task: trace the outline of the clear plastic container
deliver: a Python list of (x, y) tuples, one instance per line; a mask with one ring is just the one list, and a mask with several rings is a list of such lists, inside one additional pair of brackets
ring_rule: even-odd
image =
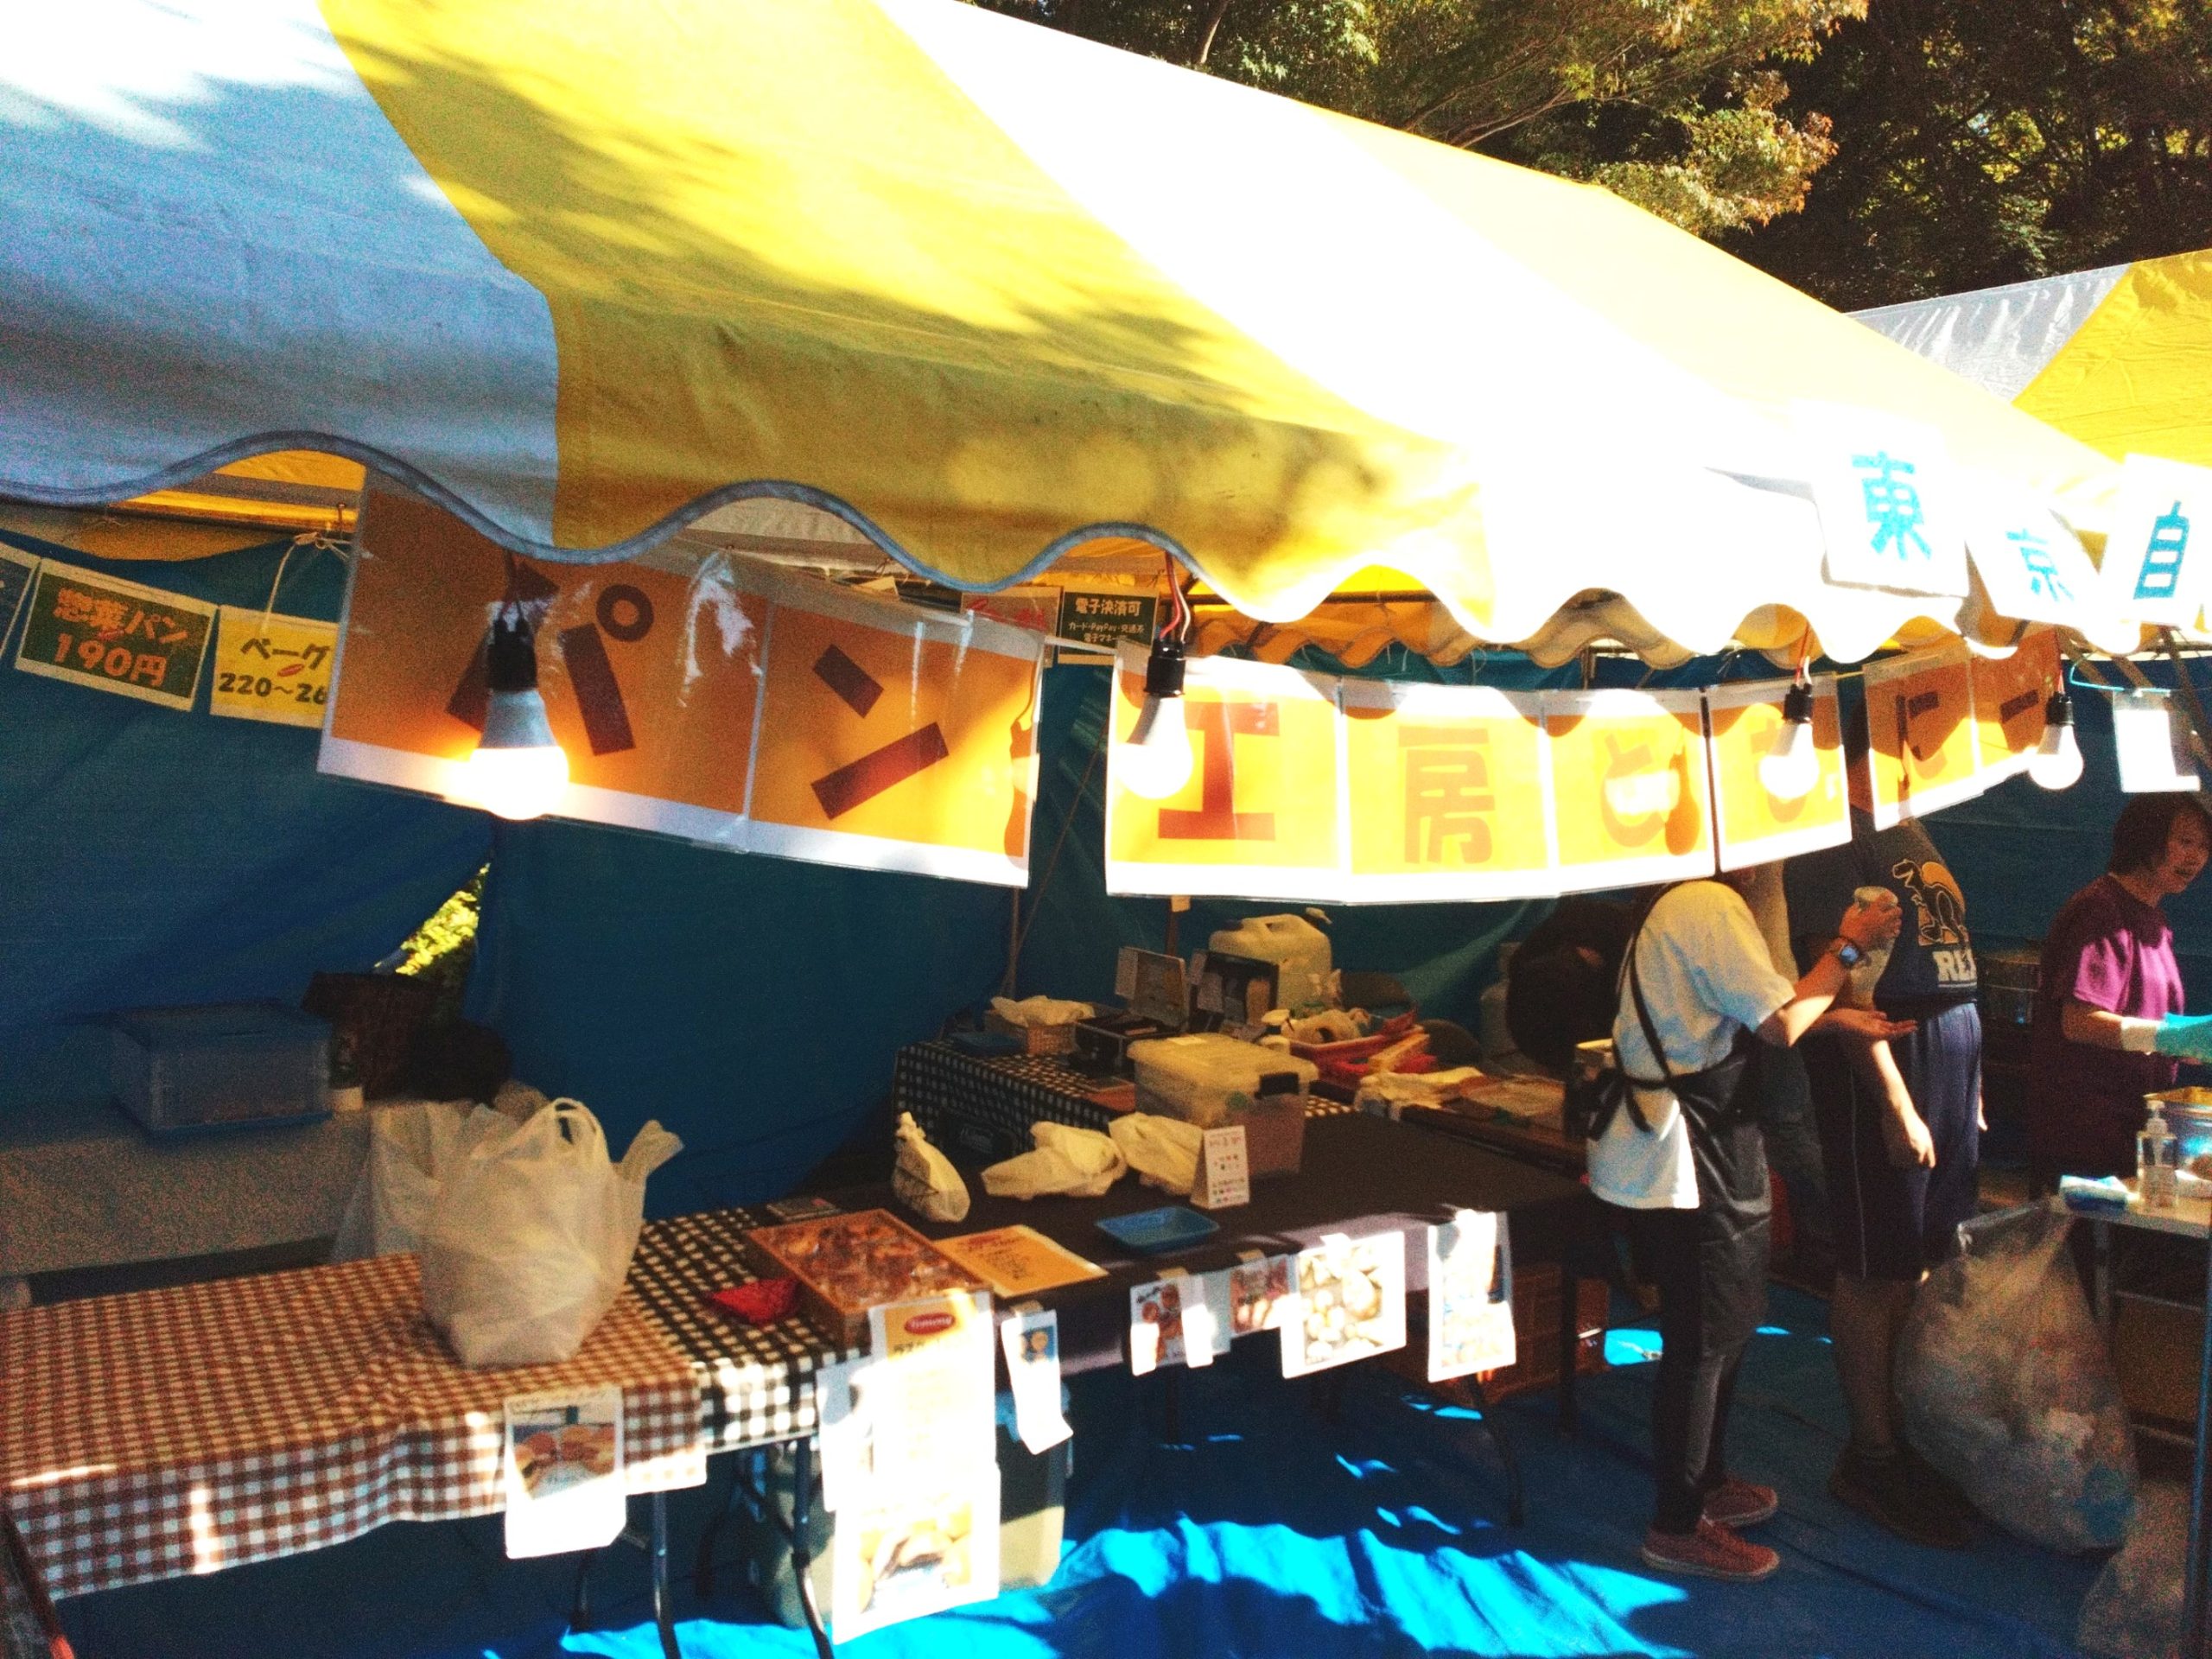
[(1218, 1033), (1195, 1033), (1132, 1044), (1128, 1052), (1135, 1071), (1138, 1109), (1180, 1119), (1204, 1128), (1216, 1128), (1230, 1120), (1232, 1112), (1262, 1098), (1287, 1097), (1296, 1102), (1300, 1110), (1319, 1068), (1311, 1061)]
[(278, 1003), (259, 1002), (141, 1009), (109, 1016), (112, 1035), (111, 1084), (115, 1098), (151, 1133), (162, 1134), (309, 1120), (328, 1113), (329, 1022)]
[(2167, 1126), (2155, 1098), (2150, 1102), (2150, 1116), (2137, 1138), (2139, 1198), (2145, 1209), (2173, 1209), (2177, 1197), (2177, 1141)]
[(1296, 1014), (1338, 1004), (1332, 941), (1327, 934), (1301, 916), (1286, 914), (1245, 918), (1236, 929), (1218, 931), (1209, 938), (1209, 950), (1274, 963), (1278, 965), (1278, 996), (1281, 1006)]

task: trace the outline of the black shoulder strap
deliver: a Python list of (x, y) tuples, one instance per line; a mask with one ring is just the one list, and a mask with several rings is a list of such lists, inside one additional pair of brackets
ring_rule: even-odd
[(1640, 1027), (1662, 1074), (1657, 1080), (1637, 1077), (1623, 1065), (1621, 1073), (1632, 1088), (1625, 1094), (1625, 1103), (1637, 1128), (1647, 1134), (1653, 1131), (1635, 1096), (1634, 1088), (1665, 1088), (1671, 1084), (1675, 1076), (1669, 1065), (1663, 1046), (1641, 989), (1637, 956), (1643, 930), (1657, 902), (1681, 884), (1670, 884), (1650, 897), (1637, 918), (1624, 954), (1621, 976), (1637, 1014)]

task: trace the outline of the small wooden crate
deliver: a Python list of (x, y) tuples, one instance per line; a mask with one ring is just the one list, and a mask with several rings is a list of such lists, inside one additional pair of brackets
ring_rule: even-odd
[(1073, 1023), (1054, 1026), (1024, 1026), (1007, 1020), (993, 1010), (986, 1013), (984, 1018), (985, 1028), (989, 1031), (1021, 1039), (1028, 1055), (1064, 1056), (1072, 1052), (1075, 1044), (1075, 1027)]
[(755, 1269), (764, 1276), (790, 1277), (799, 1286), (799, 1312), (826, 1338), (849, 1348), (868, 1344), (870, 1307), (956, 1291), (987, 1292), (989, 1287), (887, 1211), (872, 1210), (757, 1229), (747, 1235), (747, 1247)]

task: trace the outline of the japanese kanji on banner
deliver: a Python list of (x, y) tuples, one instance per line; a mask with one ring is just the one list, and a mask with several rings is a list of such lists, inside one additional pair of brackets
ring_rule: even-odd
[(554, 734), (568, 754), (571, 779), (557, 815), (741, 846), (767, 601), (746, 588), (726, 556), (670, 569), (648, 560), (598, 566), (541, 567), (517, 560), (450, 516), (410, 495), (372, 486), (360, 519), (340, 664), (319, 764), (323, 772), (468, 799), (461, 768), (474, 748), (487, 705), (484, 650), (491, 615), (504, 600), (518, 604), (535, 628), (539, 683)]
[(1713, 873), (1716, 867), (1708, 791), (1708, 762), (1700, 695), (1694, 691), (1602, 690), (1546, 693), (1542, 708), (1551, 749), (1551, 795), (1557, 830), (1560, 892), (1569, 892), (1688, 878)]
[(2212, 591), (2212, 469), (2141, 454), (2129, 454), (2123, 464), (2120, 497), (2101, 563), (2106, 601), (2120, 614), (2157, 625), (2190, 627)]
[(2095, 566), (2071, 530), (2047, 509), (2022, 494), (1984, 490), (1969, 499), (1967, 533), (1973, 563), (1996, 611), (2005, 618), (2082, 626), (2092, 612), (2107, 609)]
[(484, 647), (491, 615), (504, 603), (519, 606), (535, 630), (540, 691), (571, 772), (557, 816), (672, 834), (736, 850), (1018, 886), (1027, 879), (1041, 636), (983, 620), (927, 613), (741, 563), (728, 556), (659, 552), (620, 564), (543, 569), (514, 559), (435, 507), (377, 489), (365, 509), (321, 769), (468, 800), (462, 766), (474, 748), (487, 703)]
[(1874, 819), (1878, 829), (1980, 795), (1993, 780), (1982, 775), (1968, 654), (1963, 645), (1955, 644), (1866, 664), (1864, 679), (1870, 744), (1868, 760)]
[(921, 873), (1014, 887), (1027, 883), (1036, 770), (1036, 729), (1041, 670), (1039, 635), (979, 618), (936, 615), (762, 574), (775, 599), (769, 623), (767, 667), (746, 846), (755, 851), (820, 862)]
[(1808, 794), (1792, 800), (1777, 798), (1764, 786), (1761, 767), (1782, 722), (1789, 682), (1729, 684), (1714, 688), (1706, 695), (1713, 764), (1719, 868), (1724, 871), (1742, 868), (1847, 842), (1851, 834), (1836, 683), (1831, 676), (1813, 680), (1813, 738), (1819, 765), (1818, 779)]
[(1345, 679), (1341, 684), (1351, 872), (1346, 896), (1363, 901), (1484, 900), (1544, 895), (1558, 891), (1549, 781), (1549, 756), (1538, 698), (1487, 689)]
[(18, 669), (189, 711), (209, 645), (217, 607), (211, 604), (48, 560), (41, 562), (28, 601), (29, 613), (16, 659)]
[(323, 725), (339, 629), (333, 623), (224, 605), (220, 607), (209, 707), (216, 715), (312, 728)]
[[(1109, 762), (1106, 814), (1107, 891), (1117, 893), (1231, 893), (1251, 898), (1307, 899), (1337, 897), (1344, 892), (1344, 842), (1337, 681), (1290, 669), (1208, 657), (1188, 664), (1183, 702), (1194, 761), (1189, 782), (1165, 801), (1145, 799), (1118, 784)], [(1146, 652), (1126, 645), (1119, 652), (1110, 714), (1115, 741), (1126, 741), (1141, 711)]]
[(2008, 658), (1975, 657), (1970, 662), (1970, 677), (1980, 766), (1985, 789), (2025, 771), (2044, 733), (2047, 700), (2063, 686), (2063, 664), (2054, 631), (2044, 629), (2031, 632)]
[(1791, 407), (1792, 422), (1813, 460), (1812, 484), (1826, 547), (1826, 574), (1834, 582), (1932, 594), (1966, 596), (1968, 588), (1964, 533), (1949, 457), (1940, 430), (1885, 412), (1802, 402)]

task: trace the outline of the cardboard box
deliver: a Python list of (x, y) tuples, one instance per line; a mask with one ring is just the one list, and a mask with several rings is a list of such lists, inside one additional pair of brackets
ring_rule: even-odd
[(2120, 1291), (2114, 1293), (2111, 1351), (2123, 1399), (2132, 1414), (2192, 1431), (2196, 1416), (2199, 1368), (2203, 1335), (2203, 1315), (2201, 1306)]

